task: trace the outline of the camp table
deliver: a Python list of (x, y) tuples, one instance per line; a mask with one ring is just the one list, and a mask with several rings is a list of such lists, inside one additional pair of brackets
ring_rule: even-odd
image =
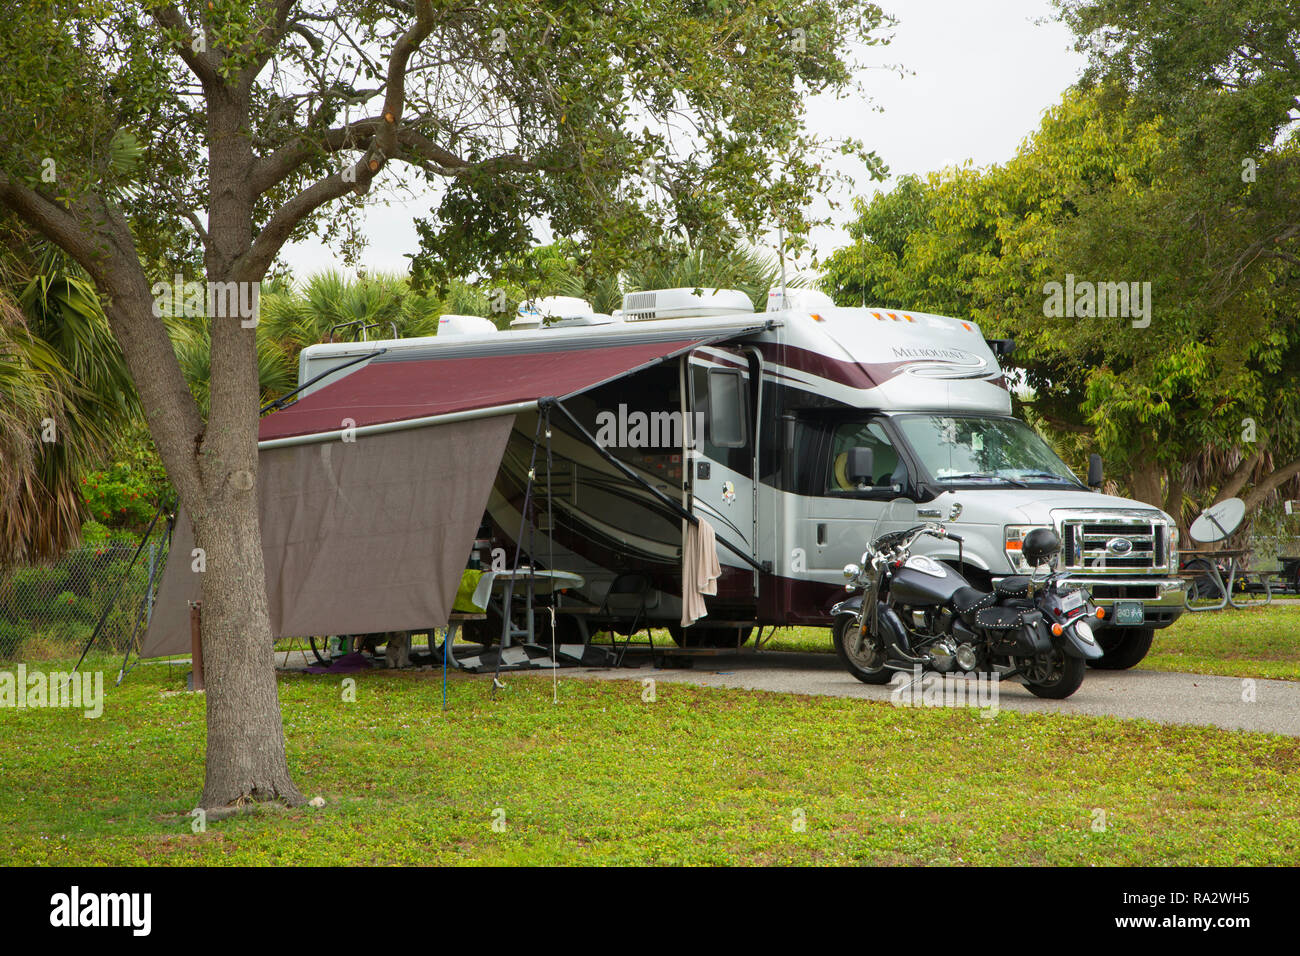
[[(491, 586), (490, 607), (497, 611), (498, 615), (509, 620), (502, 647), (511, 647), (515, 638), (523, 638), (523, 643), (535, 643), (535, 617), (534, 598), (539, 594), (550, 594), (584, 586), (586, 580), (579, 574), (564, 571), (536, 570), (523, 566), (514, 571), (497, 572)], [(511, 593), (512, 601), (524, 601), (524, 626), (516, 626), (513, 613), (506, 615), (505, 610), (506, 593)], [(444, 649), (450, 648), (454, 642), (455, 628), (449, 628), (448, 636), (444, 641)], [(446, 660), (451, 667), (458, 667), (454, 654), (446, 654)]]

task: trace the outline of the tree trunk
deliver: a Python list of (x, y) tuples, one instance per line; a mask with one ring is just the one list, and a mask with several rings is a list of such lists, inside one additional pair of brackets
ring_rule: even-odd
[[(207, 757), (202, 806), (216, 809), (249, 800), (281, 800), (292, 805), (305, 802), (289, 775), (277, 690), (258, 511), (257, 478), (258, 467), (257, 426), (260, 398), (255, 327), (244, 327), (238, 316), (210, 316), (210, 417), (197, 452), (204, 499), (190, 506), (197, 546), (205, 549), (206, 569), (203, 581), (202, 637), (207, 695)], [(250, 248), (252, 237), (252, 196), (247, 183), (254, 162), (248, 134), (248, 90), (222, 87), (209, 92), (209, 245), (205, 262), (208, 282), (260, 282), (261, 275), (235, 277), (236, 263)]]
[(259, 530), (256, 492), (237, 488), (194, 519), (195, 543), (205, 551), (206, 567), (202, 584), (202, 640), (206, 697), (207, 737), (205, 781), (201, 805), (211, 809), (246, 802), (279, 799), (293, 806), (305, 802), (289, 774), (278, 696), (265, 588), (264, 563)]
[(1135, 499), (1155, 506), (1159, 508), (1163, 507), (1164, 499), (1162, 488), (1164, 473), (1164, 469), (1149, 458), (1134, 469), (1130, 476), (1130, 484), (1131, 496)]

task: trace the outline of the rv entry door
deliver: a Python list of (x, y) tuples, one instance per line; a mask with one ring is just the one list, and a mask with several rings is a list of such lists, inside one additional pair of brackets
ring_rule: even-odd
[[(711, 524), (717, 534), (751, 557), (755, 556), (755, 504), (756, 408), (750, 355), (738, 348), (703, 347), (689, 353), (687, 383), (692, 447), (686, 451), (692, 466), (689, 493), (691, 510)], [(723, 547), (718, 551), (722, 565), (734, 565), (750, 573), (753, 569)], [(751, 592), (755, 578), (745, 577)]]

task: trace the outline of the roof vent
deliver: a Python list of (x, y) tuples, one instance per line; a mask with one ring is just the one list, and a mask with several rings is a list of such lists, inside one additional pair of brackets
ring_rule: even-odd
[(754, 310), (749, 295), (737, 290), (699, 289), (685, 287), (681, 288), (654, 290), (624, 294), (622, 315), (626, 321), (637, 321), (691, 317), (702, 317), (735, 314), (752, 314)]

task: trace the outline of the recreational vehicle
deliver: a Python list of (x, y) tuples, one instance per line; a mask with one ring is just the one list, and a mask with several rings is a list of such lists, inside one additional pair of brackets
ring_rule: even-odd
[[(575, 602), (626, 616), (613, 626), (663, 626), (682, 645), (721, 646), (743, 643), (763, 625), (831, 625), (830, 608), (844, 596), (843, 567), (857, 559), (882, 510), (897, 498), (913, 500), (919, 516), (960, 532), (962, 544), (934, 537), (917, 549), (958, 569), (971, 583), (986, 586), (1028, 570), (1020, 551), (1031, 530), (1051, 527), (1062, 540), (1059, 568), (1086, 585), (1105, 616), (1098, 638), (1106, 654), (1100, 666), (1131, 667), (1147, 652), (1153, 631), (1171, 624), (1184, 608), (1174, 519), (1151, 505), (1103, 494), (1077, 478), (1032, 427), (1013, 417), (1010, 387), (997, 359), (1010, 343), (986, 340), (975, 322), (914, 311), (836, 307), (820, 293), (775, 291), (761, 313), (743, 292), (724, 290), (665, 289), (628, 294), (614, 316), (571, 307), (548, 319), (536, 304), (507, 332), (453, 317), (447, 332), (430, 338), (311, 345), (299, 356), (303, 398), (367, 367), (372, 379), (430, 390), (463, 388), (478, 377), (529, 374), (529, 384), (495, 383), (516, 419), (488, 500), (485, 550), (513, 556), (521, 546), (531, 566), (576, 572), (585, 583)], [(682, 552), (686, 527), (701, 518), (715, 533), (722, 571), (705, 617), (682, 628)], [(872, 461), (869, 478), (848, 466)]]

